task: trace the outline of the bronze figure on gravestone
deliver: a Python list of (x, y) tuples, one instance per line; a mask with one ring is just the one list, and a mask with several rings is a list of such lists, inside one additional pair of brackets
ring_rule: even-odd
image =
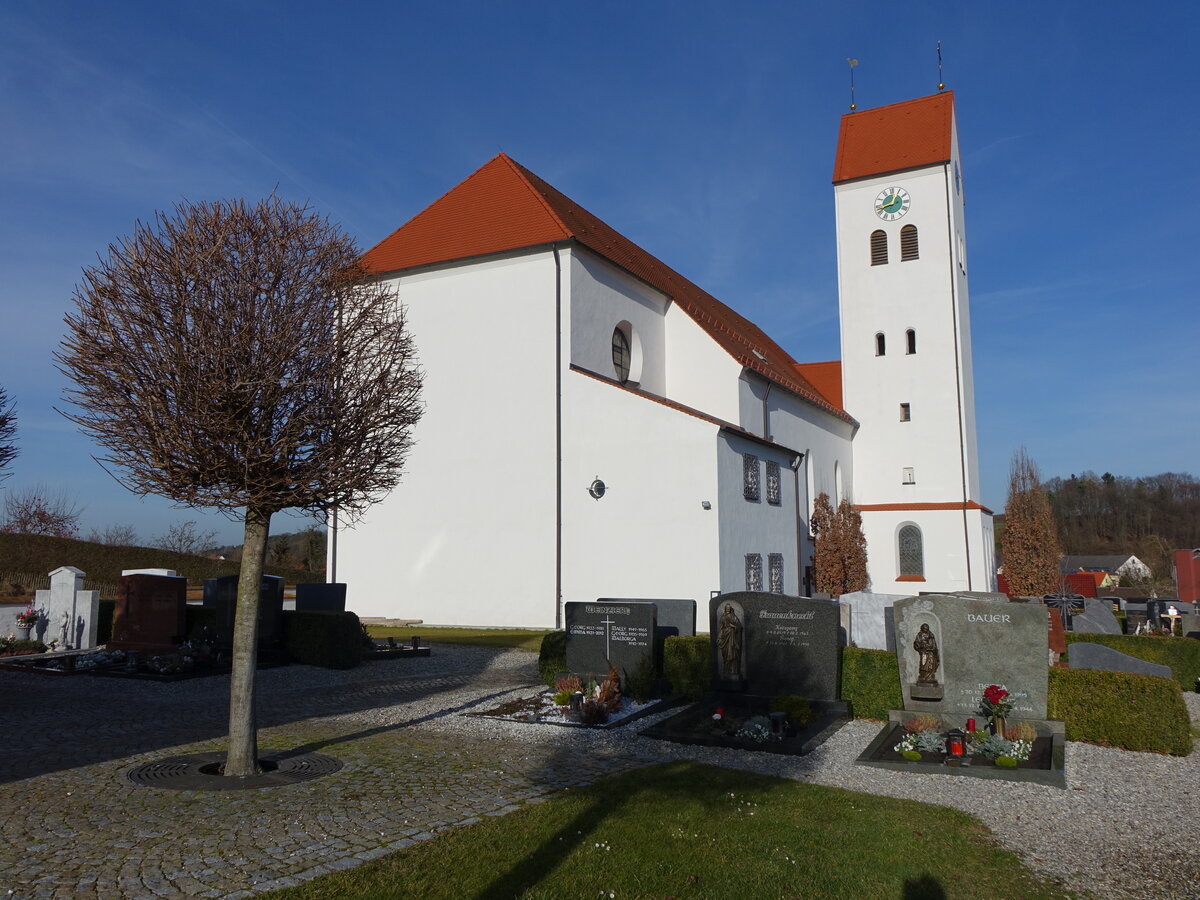
[(724, 678), (736, 680), (741, 678), (742, 634), (743, 627), (736, 614), (731, 604), (726, 603), (719, 625), (718, 636), (718, 643), (722, 660), (722, 674)]
[(927, 623), (921, 625), (913, 644), (913, 649), (917, 651), (919, 655), (918, 684), (937, 685), (936, 673), (940, 662), (938, 644)]

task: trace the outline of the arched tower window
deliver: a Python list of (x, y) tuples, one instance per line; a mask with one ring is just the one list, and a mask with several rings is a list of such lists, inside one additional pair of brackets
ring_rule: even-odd
[(906, 332), (906, 353), (911, 355), (916, 353), (916, 334), (915, 329), (908, 329)]
[(917, 260), (919, 256), (918, 230), (915, 225), (910, 224), (902, 227), (900, 231), (901, 257), (901, 261), (908, 261)]
[(886, 343), (884, 334), (882, 333), (876, 333), (875, 338), (875, 356), (882, 356), (886, 354)]
[(888, 256), (887, 235), (882, 229), (873, 231), (870, 238), (871, 266), (888, 264)]
[(924, 576), (923, 551), (923, 539), (921, 529), (916, 524), (905, 524), (899, 529), (898, 544), (899, 572), (901, 576)]

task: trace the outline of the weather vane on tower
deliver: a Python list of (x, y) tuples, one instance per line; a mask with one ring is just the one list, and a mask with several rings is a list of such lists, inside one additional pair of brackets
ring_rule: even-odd
[(938, 83), (937, 87), (940, 92), (946, 88), (943, 80), (942, 66), (941, 45), (940, 39), (936, 45), (938, 64)]
[(854, 93), (855, 91), (853, 70), (860, 62), (854, 58), (846, 58), (850, 68), (850, 110), (855, 112), (856, 106)]

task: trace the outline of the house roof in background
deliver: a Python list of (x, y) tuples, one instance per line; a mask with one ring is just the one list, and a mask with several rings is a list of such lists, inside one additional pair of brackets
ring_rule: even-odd
[(1084, 571), (1097, 571), (1114, 572), (1120, 567), (1135, 557), (1130, 554), (1118, 554), (1114, 555), (1073, 555), (1063, 556), (1060, 561), (1060, 573), (1072, 573)]
[(833, 177), (833, 184), (885, 173), (948, 162), (951, 158), (953, 119), (953, 90), (881, 107), (848, 113), (842, 116)]
[(842, 419), (854, 423), (854, 419), (808, 380), (788, 353), (755, 325), (678, 273), (506, 155), (501, 153), (367, 252), (362, 259), (366, 270), (378, 274), (572, 240), (649, 284), (673, 300), (739, 364)]

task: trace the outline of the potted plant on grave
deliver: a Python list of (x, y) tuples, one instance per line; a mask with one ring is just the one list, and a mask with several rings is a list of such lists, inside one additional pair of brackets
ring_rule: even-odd
[(32, 628), (36, 625), (40, 617), (39, 612), (30, 605), (27, 609), (17, 615), (16, 620), (19, 638), (21, 640), (29, 640)]
[(1010, 699), (1010, 693), (1003, 687), (994, 684), (987, 687), (984, 691), (981, 699), (980, 710), (989, 720), (992, 733), (1001, 737), (1005, 737), (1006, 719), (1007, 715), (1013, 711), (1013, 704)]

